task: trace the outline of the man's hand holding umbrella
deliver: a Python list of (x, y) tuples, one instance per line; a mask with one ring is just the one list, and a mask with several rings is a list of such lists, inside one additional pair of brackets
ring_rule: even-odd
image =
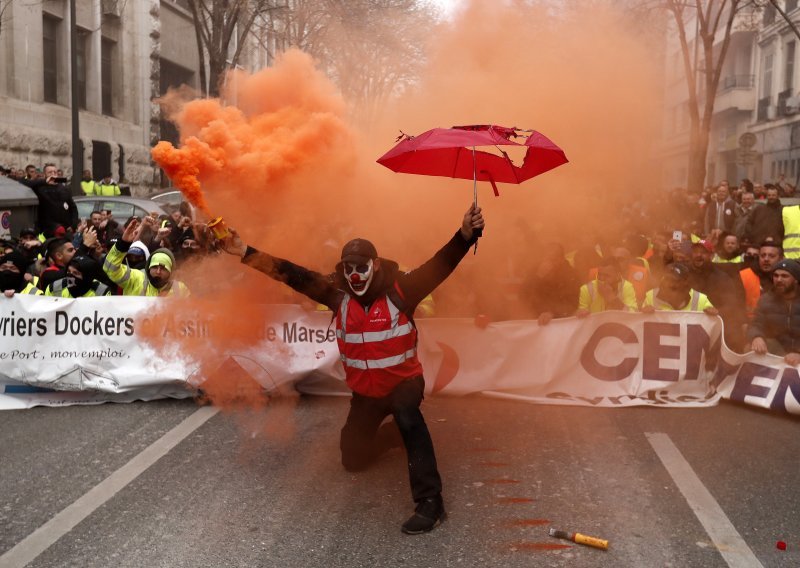
[(485, 222), (482, 215), (481, 208), (473, 203), (464, 215), (461, 230), (461, 235), (467, 242), (471, 241), (476, 230), (481, 230), (485, 227)]

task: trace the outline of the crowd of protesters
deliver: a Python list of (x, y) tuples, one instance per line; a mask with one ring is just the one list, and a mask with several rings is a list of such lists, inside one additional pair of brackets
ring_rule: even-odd
[[(187, 287), (172, 277), (179, 265), (199, 256), (220, 253), (205, 224), (194, 222), (191, 209), (186, 202), (167, 215), (153, 213), (145, 218), (115, 219), (110, 209), (93, 211), (88, 219), (81, 219), (63, 173), (52, 164), (46, 164), (41, 171), (30, 165), (25, 170), (3, 169), (4, 174), (31, 188), (39, 199), (37, 226), (23, 229), (19, 234), (1, 242), (0, 261), (0, 288), (6, 297), (22, 294), (57, 296), (74, 298), (109, 295), (139, 295), (144, 296), (189, 295)], [(97, 182), (91, 179), (90, 172), (86, 171), (82, 186), (86, 194), (105, 195), (119, 195), (119, 188), (110, 175)]]
[(796, 302), (800, 265), (800, 207), (782, 202), (795, 196), (795, 188), (781, 175), (776, 183), (755, 184), (745, 178), (737, 187), (724, 181), (697, 194), (680, 188), (631, 203), (619, 212), (622, 232), (606, 231), (600, 238), (588, 238), (585, 245), (573, 250), (551, 242), (519, 286), (519, 295), (530, 317), (536, 317), (543, 326), (554, 318), (586, 315), (607, 310), (651, 313), (658, 310), (703, 312), (723, 318), (725, 345), (739, 352), (771, 353), (784, 356), (789, 364), (800, 364), (800, 302)]
[[(735, 351), (782, 354), (793, 364), (800, 363), (800, 302), (794, 302), (800, 271), (800, 206), (780, 202), (795, 195), (795, 187), (781, 175), (775, 183), (759, 184), (745, 179), (736, 187), (724, 181), (697, 194), (678, 188), (648, 200), (637, 200), (619, 212), (621, 231), (604, 231), (601, 237), (582, 237), (581, 242), (561, 243), (547, 241), (522, 250), (527, 260), (513, 292), (520, 312), (490, 314), (492, 319), (533, 318), (545, 326), (554, 318), (577, 317), (608, 310), (651, 313), (658, 310), (696, 311), (723, 318), (725, 344)], [(169, 215), (115, 220), (109, 211), (93, 211), (89, 219), (81, 221), (62, 173), (50, 163), (39, 173), (34, 166), (1, 172), (29, 186), (40, 197), (38, 224), (3, 242), (4, 254), (0, 260), (0, 286), (7, 297), (17, 293), (74, 297), (115, 294), (132, 295), (188, 295), (188, 289), (171, 275), (187, 260), (220, 253), (220, 247), (204, 223), (196, 223), (186, 202)], [(416, 317), (470, 315), (493, 310), (481, 304), (480, 290), (460, 296), (462, 310), (451, 310), (446, 298), (428, 297), (420, 306)], [(95, 182), (88, 171), (83, 173), (82, 191), (91, 195), (118, 195), (119, 189), (109, 175)], [(457, 277), (450, 288), (460, 286)], [(464, 313), (463, 306), (468, 304), (470, 313)]]

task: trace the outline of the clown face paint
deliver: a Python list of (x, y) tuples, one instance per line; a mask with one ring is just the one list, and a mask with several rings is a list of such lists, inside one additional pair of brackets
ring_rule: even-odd
[(366, 263), (358, 264), (346, 262), (343, 265), (344, 275), (352, 291), (358, 296), (364, 295), (368, 289), (374, 276), (374, 267), (373, 260), (369, 259)]

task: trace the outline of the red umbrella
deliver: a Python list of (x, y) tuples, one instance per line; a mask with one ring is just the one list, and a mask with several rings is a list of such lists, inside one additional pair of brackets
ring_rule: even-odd
[[(564, 152), (548, 138), (538, 132), (494, 125), (471, 125), (448, 128), (435, 128), (417, 136), (402, 134), (398, 144), (376, 161), (395, 172), (419, 174), (464, 179), (473, 179), (474, 201), (477, 206), (477, 181), (490, 181), (496, 197), (500, 195), (495, 182), (518, 184), (568, 162)], [(521, 166), (515, 165), (501, 146), (526, 147), (525, 155)], [(475, 149), (494, 145), (500, 155)], [(525, 142), (517, 142), (511, 138), (523, 138)]]
[[(535, 131), (491, 125), (473, 125), (431, 129), (418, 136), (401, 135), (398, 144), (376, 161), (397, 173), (410, 173), (491, 182), (495, 195), (499, 195), (496, 182), (517, 184), (568, 162), (563, 151), (545, 136)], [(526, 152), (521, 166), (515, 165), (501, 146), (526, 147)], [(475, 149), (494, 145), (501, 155)], [(522, 138), (525, 142), (517, 142), (511, 138)]]

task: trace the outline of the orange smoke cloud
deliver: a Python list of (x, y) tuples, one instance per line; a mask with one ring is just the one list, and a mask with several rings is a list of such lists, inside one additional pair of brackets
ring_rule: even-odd
[(310, 57), (295, 49), (286, 53), (271, 67), (253, 75), (238, 71), (229, 74), (221, 99), (204, 99), (175, 104), (174, 98), (184, 96), (181, 92), (170, 93), (164, 102), (168, 107), (177, 108), (170, 117), (180, 126), (181, 146), (176, 148), (168, 142), (161, 141), (152, 149), (152, 156), (192, 204), (198, 207), (210, 218), (212, 210), (223, 214), (241, 228), (252, 224), (254, 229), (263, 224), (263, 218), (253, 223), (252, 213), (268, 214), (279, 193), (290, 188), (296, 176), (311, 169), (321, 171), (335, 164), (337, 169), (352, 160), (353, 148), (352, 133), (343, 120), (345, 105), (329, 80), (314, 67)]
[[(660, 106), (658, 72), (652, 49), (633, 35), (615, 7), (586, 3), (554, 9), (517, 2), (472, 2), (453, 22), (443, 24), (431, 38), (429, 67), (414, 88), (384, 106), (377, 122), (365, 133), (352, 125), (347, 112), (355, 113), (307, 55), (291, 49), (271, 67), (252, 75), (240, 71), (228, 75), (221, 99), (188, 100), (179, 91), (166, 96), (163, 103), (180, 130), (180, 148), (162, 141), (153, 150), (153, 157), (185, 195), (208, 217), (221, 214), (249, 244), (321, 272), (330, 272), (345, 241), (360, 235), (374, 241), (380, 254), (411, 269), (426, 260), (455, 233), (472, 199), (472, 181), (396, 174), (374, 163), (392, 145), (400, 129), (414, 135), (431, 128), (470, 124), (498, 124), (539, 130), (564, 149), (571, 163), (518, 186), (499, 184), (500, 198), (493, 197), (488, 183), (478, 187), (487, 225), (477, 256), (470, 255), (434, 295), (438, 315), (473, 315), (477, 308), (498, 318), (525, 318), (524, 306), (512, 292), (537, 261), (538, 248), (546, 241), (561, 239), (568, 251), (593, 233), (605, 235), (628, 229), (615, 224), (621, 206), (654, 178), (651, 149), (659, 134)], [(239, 265), (237, 259), (222, 257), (203, 263), (200, 269), (181, 269), (178, 274), (198, 295), (213, 299), (201, 305), (170, 306), (169, 310), (199, 310), (223, 324), (212, 339), (181, 344), (198, 362), (206, 379), (215, 375), (225, 354), (256, 343), (258, 334), (243, 334), (232, 314), (251, 314), (254, 302), (298, 302), (305, 301), (284, 286)], [(247, 387), (221, 380), (222, 391), (214, 400), (228, 400), (230, 392), (247, 392)], [(171, 341), (151, 334), (147, 340), (166, 349), (175, 348)]]

